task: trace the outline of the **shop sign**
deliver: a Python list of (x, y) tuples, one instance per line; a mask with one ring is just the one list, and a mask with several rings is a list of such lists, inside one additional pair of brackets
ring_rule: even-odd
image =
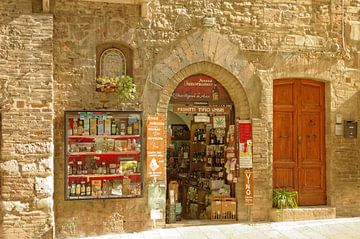
[(210, 77), (206, 75), (195, 75), (187, 78), (181, 82), (175, 90), (171, 97), (171, 101), (194, 102), (199, 102), (203, 101), (215, 103), (231, 103), (231, 99), (225, 89), (217, 81)]
[(146, 131), (147, 133), (147, 178), (155, 178), (158, 180), (165, 180), (165, 175), (164, 177), (165, 171), (165, 115), (156, 115), (154, 116), (148, 116), (146, 125), (147, 125)]
[(253, 173), (252, 169), (245, 169), (244, 176), (244, 185), (245, 201), (244, 205), (253, 205), (253, 197), (254, 193), (253, 184)]
[(226, 106), (179, 106), (175, 105), (174, 107), (173, 105), (173, 112), (176, 113), (199, 114), (197, 113), (219, 114), (229, 114), (230, 112), (230, 108)]
[(250, 121), (240, 120), (242, 121), (238, 121), (238, 134), (239, 146), (238, 144), (239, 154), (240, 168), (252, 168), (252, 126)]

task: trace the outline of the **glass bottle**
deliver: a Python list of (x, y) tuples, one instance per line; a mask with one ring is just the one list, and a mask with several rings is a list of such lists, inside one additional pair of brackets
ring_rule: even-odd
[(86, 188), (85, 181), (81, 181), (81, 185), (80, 194), (81, 196), (85, 196), (86, 194)]
[(219, 92), (217, 86), (217, 85), (214, 81), (212, 92), (212, 100), (215, 101), (219, 100)]
[(70, 196), (75, 196), (76, 194), (76, 183), (73, 181), (71, 184)]
[(111, 135), (116, 135), (117, 131), (117, 126), (115, 120), (116, 119), (111, 119)]
[(91, 196), (91, 185), (89, 180), (88, 178), (86, 185), (86, 196)]
[(81, 184), (78, 182), (76, 185), (75, 195), (78, 196), (80, 196), (81, 192)]

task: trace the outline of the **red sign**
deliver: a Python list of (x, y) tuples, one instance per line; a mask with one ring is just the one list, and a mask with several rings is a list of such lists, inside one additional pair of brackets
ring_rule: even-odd
[(244, 185), (245, 201), (244, 205), (253, 205), (254, 190), (253, 187), (253, 173), (252, 169), (245, 169), (244, 176)]
[(157, 180), (165, 180), (165, 115), (156, 115), (154, 116), (148, 116), (147, 121), (147, 178), (157, 178)]
[(239, 145), (238, 143), (239, 154), (240, 168), (252, 168), (252, 126), (250, 121), (246, 120), (240, 120), (242, 121), (238, 121), (238, 135)]
[(226, 103), (233, 104), (228, 94), (224, 88), (217, 81), (210, 77), (206, 75), (195, 75), (189, 77), (181, 82), (177, 87), (172, 95), (171, 100), (172, 102), (176, 101), (177, 102), (199, 102), (204, 101), (216, 103), (222, 103), (222, 104)]

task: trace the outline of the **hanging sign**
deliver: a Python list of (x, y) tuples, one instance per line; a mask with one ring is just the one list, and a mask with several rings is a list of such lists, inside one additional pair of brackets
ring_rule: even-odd
[(238, 144), (239, 154), (240, 168), (252, 168), (252, 126), (250, 121), (240, 120), (242, 121), (238, 121)]
[(147, 178), (155, 178), (158, 180), (165, 180), (165, 115), (156, 115), (152, 116), (150, 115), (147, 119), (146, 125), (147, 125), (147, 155)]
[(244, 187), (245, 199), (244, 204), (247, 205), (253, 205), (253, 198), (254, 194), (253, 183), (253, 173), (252, 169), (245, 169), (244, 176)]
[(212, 103), (222, 103), (220, 104), (232, 103), (231, 99), (225, 89), (214, 79), (206, 75), (198, 74), (200, 75), (194, 75), (187, 78), (180, 83), (173, 93), (171, 97), (171, 102), (204, 102), (204, 101)]

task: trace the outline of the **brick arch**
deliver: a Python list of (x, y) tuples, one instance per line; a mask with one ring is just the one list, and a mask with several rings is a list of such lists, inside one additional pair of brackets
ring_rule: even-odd
[(182, 69), (169, 79), (168, 83), (164, 86), (157, 105), (156, 112), (166, 114), (171, 95), (181, 81), (192, 75), (199, 74), (205, 74), (213, 78), (219, 82), (226, 89), (234, 104), (235, 110), (235, 115), (241, 119), (250, 119), (250, 110), (248, 98), (243, 87), (236, 77), (228, 71), (222, 67), (210, 62), (205, 61), (192, 64)]

